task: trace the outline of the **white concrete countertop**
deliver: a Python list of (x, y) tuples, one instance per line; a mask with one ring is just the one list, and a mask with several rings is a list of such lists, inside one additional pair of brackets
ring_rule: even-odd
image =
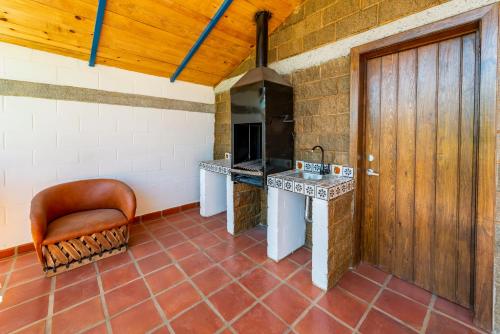
[[(323, 175), (322, 179), (318, 180), (305, 179), (299, 176), (300, 170), (291, 170), (270, 175), (267, 179), (267, 183), (268, 187), (282, 189), (286, 191), (303, 194), (304, 195), (327, 201), (332, 200), (350, 191), (354, 190), (355, 186), (355, 182), (353, 178), (333, 175)], [(314, 174), (312, 173), (302, 172), (306, 174)]]

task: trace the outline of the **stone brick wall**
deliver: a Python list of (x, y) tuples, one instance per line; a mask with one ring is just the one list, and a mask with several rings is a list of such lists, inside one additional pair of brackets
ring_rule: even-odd
[(243, 231), (251, 228), (257, 225), (261, 222), (261, 189), (245, 184), (235, 183), (233, 188), (234, 222), (234, 233), (237, 234)]
[[(448, 1), (448, 0), (307, 0), (269, 37), (269, 63), (284, 59), (348, 37)], [(307, 151), (318, 143), (326, 148), (326, 161), (330, 163), (348, 164), (349, 120), (349, 57), (343, 57), (318, 66), (296, 72), (288, 76), (294, 87), (294, 95), (296, 143), (296, 159), (319, 161), (319, 151), (313, 154)], [(230, 152), (230, 104), (228, 91), (216, 95), (216, 116), (214, 154), (216, 158), (222, 158), (225, 152)], [(255, 58), (254, 53), (239, 65), (229, 77), (244, 73), (255, 66)]]
[(330, 202), (329, 205), (329, 218), (330, 220), (328, 230), (329, 239), (328, 252), (328, 286), (333, 287), (340, 279), (352, 264), (353, 254), (353, 231), (352, 227), (353, 197), (354, 192), (349, 192)]
[[(449, 0), (306, 0), (302, 5), (298, 7), (292, 15), (275, 31), (270, 35), (269, 44), (269, 63), (296, 55), (368, 30), (437, 5), (447, 2)], [(247, 58), (229, 77), (243, 73), (254, 67), (255, 59), (254, 54)]]
[(214, 147), (214, 159), (223, 159), (225, 153), (231, 151), (231, 129), (230, 98), (229, 91), (227, 91), (222, 93), (216, 94), (215, 99), (216, 104), (215, 123), (214, 130), (215, 134)]

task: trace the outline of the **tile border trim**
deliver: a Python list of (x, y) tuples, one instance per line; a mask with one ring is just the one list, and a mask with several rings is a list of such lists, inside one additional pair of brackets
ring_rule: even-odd
[(269, 187), (305, 195), (324, 201), (330, 201), (339, 197), (355, 189), (355, 180), (353, 179), (348, 181), (331, 187), (327, 187), (309, 184), (305, 182), (298, 182), (290, 180), (286, 177), (277, 177), (272, 175), (267, 177), (267, 186)]
[(5, 79), (0, 79), (0, 95), (7, 96), (14, 96), (73, 101), (127, 106), (163, 109), (179, 110), (191, 112), (215, 113), (215, 105), (211, 104), (142, 95), (137, 94), (123, 93), (94, 89), (34, 82)]

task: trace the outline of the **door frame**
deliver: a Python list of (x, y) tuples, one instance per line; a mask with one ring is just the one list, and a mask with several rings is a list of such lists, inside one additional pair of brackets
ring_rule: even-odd
[[(411, 45), (416, 40), (425, 40), (429, 36), (426, 43), (432, 43), (432, 38), (459, 35), (471, 28), (479, 31), (480, 44), (479, 113), (478, 121), (479, 129), (477, 153), (476, 204), (475, 233), (474, 299), (473, 308), (475, 325), (490, 331), (493, 326), (493, 309), (495, 238), (496, 172), (496, 114), (498, 34), (498, 4), (487, 6), (385, 38), (351, 49), (350, 116), (350, 144), (349, 161), (354, 170), (354, 176), (356, 181), (354, 219), (354, 234), (353, 261), (355, 265), (361, 261), (361, 227), (363, 195), (365, 173), (363, 164), (364, 130), (364, 118), (365, 100), (364, 96), (366, 59), (364, 54), (387, 53), (391, 50), (400, 50), (403, 44)], [(414, 43), (412, 48), (419, 44)]]

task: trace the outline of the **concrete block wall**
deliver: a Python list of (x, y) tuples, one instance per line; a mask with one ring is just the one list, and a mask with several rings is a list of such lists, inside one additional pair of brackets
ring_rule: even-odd
[[(450, 0), (346, 0), (342, 1), (332, 0), (307, 0), (295, 10), (291, 16), (270, 35), (269, 42), (269, 59), (270, 63), (288, 58), (317, 48), (329, 43), (335, 42), (410, 15), (449, 1)], [(255, 57), (253, 53), (229, 76), (234, 76), (245, 72), (249, 69), (254, 67)]]
[[(325, 160), (329, 163), (349, 164), (348, 154), (349, 136), (349, 102), (350, 60), (348, 56), (350, 47), (362, 44), (450, 16), (452, 10), (454, 15), (470, 10), (477, 4), (475, 8), (498, 2), (481, 0), (473, 1), (451, 0), (347, 0), (343, 1), (329, 0), (307, 0), (270, 36), (269, 47), (269, 60), (270, 66), (289, 79), (294, 87), (294, 111), (296, 139), (295, 146), (295, 158), (303, 160), (319, 161), (319, 154), (307, 152), (311, 147), (317, 144), (325, 146), (326, 150)], [(219, 154), (230, 149), (230, 122), (229, 93), (221, 88), (217, 88), (215, 136), (215, 153)], [(500, 160), (500, 149), (497, 148), (497, 195), (495, 288), (496, 292), (495, 317), (495, 331), (500, 333)], [(255, 66), (255, 58), (252, 54), (236, 68), (228, 78), (237, 77)], [(342, 53), (341, 57), (318, 63), (318, 59), (325, 59), (327, 52)], [(391, 26), (398, 19), (407, 21)], [(333, 47), (327, 50), (320, 50), (328, 45)], [(418, 17), (419, 13), (428, 9), (434, 12), (424, 12)], [(500, 143), (500, 134), (498, 134), (497, 143)], [(302, 68), (299, 70), (288, 70), (291, 68)], [(224, 83), (217, 87), (228, 87)], [(431, 17), (435, 18), (431, 21), (425, 21)], [(498, 107), (500, 112), (500, 93)], [(498, 120), (496, 130), (500, 129)], [(500, 91), (500, 80), (497, 89)], [(335, 50), (334, 46), (342, 51)]]
[[(212, 159), (214, 142), (214, 114), (188, 111), (160, 109), (36, 98), (21, 96), (0, 96), (0, 250), (31, 241), (29, 214), (30, 201), (34, 194), (51, 185), (78, 179), (105, 177), (120, 179), (130, 185), (136, 193), (138, 202), (138, 215), (199, 201), (199, 178), (198, 161)], [(213, 88), (179, 82), (173, 85), (166, 79), (100, 66), (89, 68), (85, 62), (20, 47), (0, 43), (0, 79), (10, 79), (84, 87), (116, 92), (131, 93), (214, 104)]]

